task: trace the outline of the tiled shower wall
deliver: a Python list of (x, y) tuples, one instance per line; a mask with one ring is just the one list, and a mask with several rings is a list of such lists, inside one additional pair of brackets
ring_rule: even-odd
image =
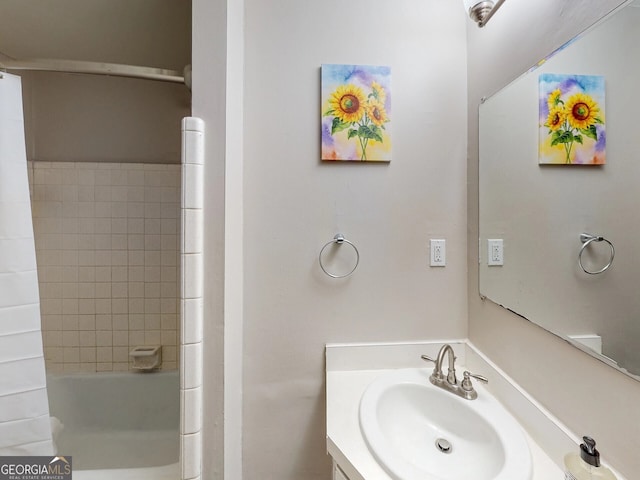
[(47, 372), (64, 372), (124, 371), (132, 367), (128, 352), (136, 345), (162, 345), (163, 369), (176, 369), (178, 360), (179, 306), (180, 165), (46, 162), (29, 162), (33, 217), (40, 292), (43, 337)]

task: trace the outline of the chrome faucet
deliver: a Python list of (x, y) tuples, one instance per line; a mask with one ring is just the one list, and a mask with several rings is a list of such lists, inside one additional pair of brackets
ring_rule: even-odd
[(443, 376), (442, 367), (445, 355), (447, 355), (448, 361), (448, 372), (446, 378), (447, 383), (453, 385), (457, 384), (457, 381), (455, 369), (455, 362), (456, 358), (453, 349), (450, 344), (445, 344), (440, 350), (436, 359), (433, 375), (438, 382), (442, 382), (444, 380)]
[[(458, 382), (456, 377), (455, 364), (456, 357), (451, 345), (446, 344), (441, 347), (435, 360), (425, 354), (420, 357), (426, 361), (434, 362), (435, 366), (433, 372), (429, 378), (430, 382), (434, 385), (469, 400), (477, 399), (477, 392), (473, 386), (470, 378), (474, 378), (484, 383), (488, 382), (487, 378), (483, 376), (464, 371), (462, 382)], [(445, 355), (448, 357), (448, 372), (446, 376), (443, 373), (442, 368)]]

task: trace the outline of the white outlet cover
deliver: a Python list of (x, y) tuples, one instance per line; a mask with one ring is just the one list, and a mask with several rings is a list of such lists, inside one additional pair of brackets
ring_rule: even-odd
[(442, 267), (446, 266), (446, 243), (444, 239), (430, 239), (430, 266), (438, 267)]
[(504, 265), (504, 244), (503, 239), (488, 239), (487, 242), (488, 247), (487, 252), (487, 266), (500, 266)]

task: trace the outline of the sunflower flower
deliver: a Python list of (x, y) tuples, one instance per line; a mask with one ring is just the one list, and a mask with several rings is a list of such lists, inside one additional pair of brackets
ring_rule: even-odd
[(373, 94), (373, 97), (377, 100), (382, 104), (384, 104), (386, 99), (386, 92), (382, 86), (378, 83), (374, 81), (373, 81), (371, 85), (372, 90)]
[(547, 120), (545, 124), (551, 131), (555, 131), (561, 128), (564, 123), (566, 118), (566, 114), (565, 109), (561, 106), (553, 106), (550, 110)]
[(557, 104), (563, 103), (560, 99), (560, 97), (562, 93), (560, 89), (556, 89), (550, 93), (547, 100), (549, 109), (550, 111), (555, 107), (559, 105)]
[(330, 105), (335, 116), (345, 123), (353, 123), (361, 120), (365, 113), (365, 107), (366, 97), (361, 88), (351, 84), (338, 86), (329, 99)]
[(579, 129), (587, 129), (592, 125), (599, 122), (598, 115), (600, 110), (596, 102), (588, 95), (581, 93), (576, 93), (567, 100), (566, 107), (566, 111), (567, 119), (571, 127)]
[(367, 114), (371, 120), (372, 123), (379, 127), (388, 121), (388, 117), (383, 104), (381, 101), (371, 99), (367, 105)]

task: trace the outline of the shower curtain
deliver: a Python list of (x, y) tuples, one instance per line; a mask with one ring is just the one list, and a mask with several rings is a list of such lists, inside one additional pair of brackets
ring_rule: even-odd
[(42, 340), (36, 259), (28, 181), (22, 102), (21, 79), (17, 76), (0, 72), (0, 423), (0, 456), (13, 455), (52, 455), (54, 451), (51, 433)]

